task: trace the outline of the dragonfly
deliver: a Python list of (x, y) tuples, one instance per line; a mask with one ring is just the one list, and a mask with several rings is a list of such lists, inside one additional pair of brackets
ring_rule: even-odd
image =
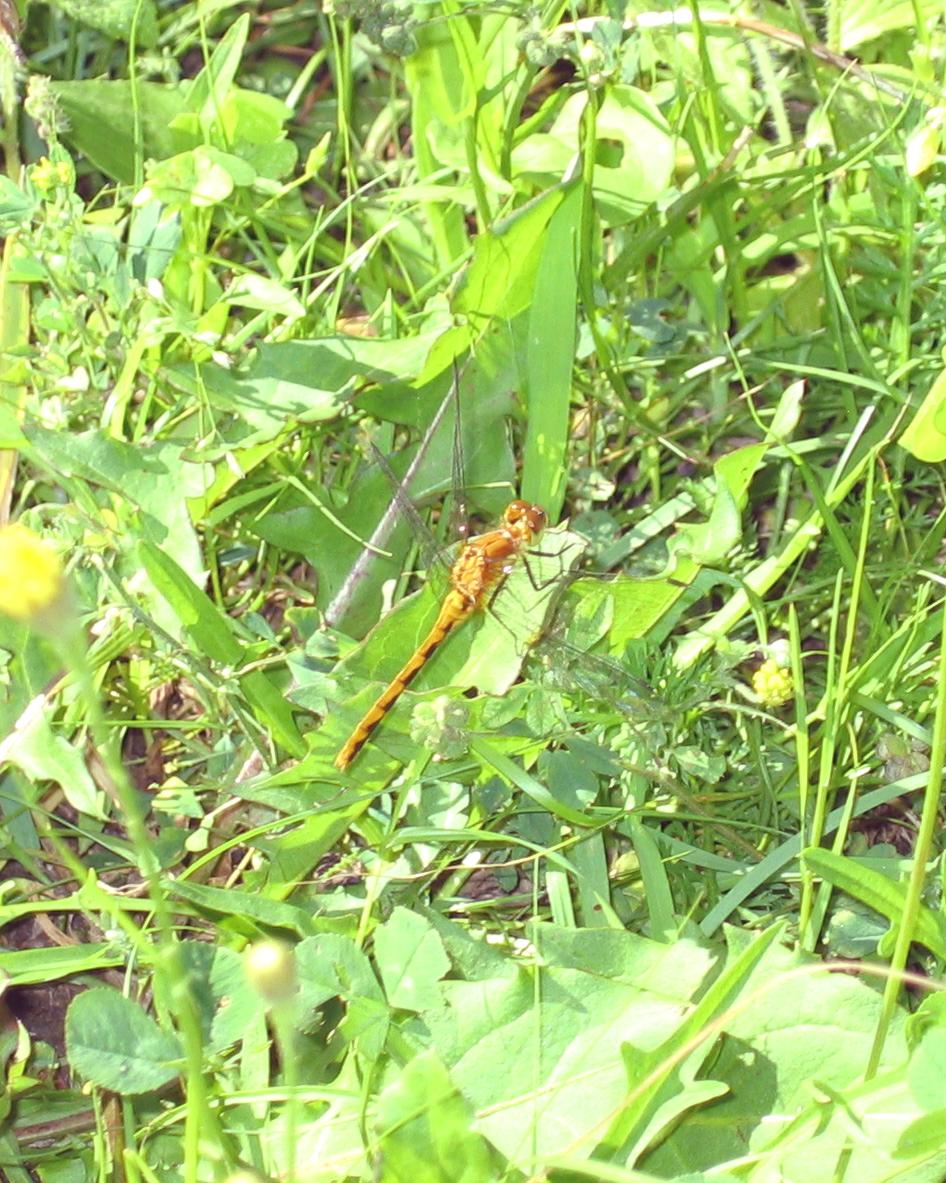
[(472, 538), (464, 545), (450, 571), (449, 587), (434, 623), (414, 652), (364, 715), (336, 756), (333, 764), (340, 770), (347, 769), (391, 709), (447, 637), (486, 603), (524, 552), (547, 527), (547, 515), (540, 506), (515, 499), (506, 508), (498, 528)]
[[(472, 657), (452, 680), (455, 685), (476, 685), (479, 690), (502, 696), (517, 677), (525, 652), (542, 637), (545, 648), (570, 648), (564, 641), (547, 645), (548, 620), (557, 613), (564, 591), (578, 575), (575, 569), (588, 545), (587, 540), (561, 527), (547, 531), (547, 515), (541, 506), (517, 499), (508, 505), (497, 528), (469, 539), (452, 565), (442, 564), (441, 584), (445, 589), (433, 621), (414, 650), (364, 714), (334, 758), (334, 766), (345, 772), (408, 688), (447, 639), (475, 614), (488, 615), (490, 623), (483, 626), (490, 643), (476, 646), (480, 653), (488, 653), (488, 660)], [(396, 493), (382, 526), (394, 515), (408, 519), (415, 534), (425, 538), (432, 555), (438, 547), (405, 491), (412, 477), (411, 468), (399, 481), (381, 454), (376, 453), (377, 466), (386, 472)], [(455, 411), (453, 499), (464, 486), (458, 398), (459, 377), (455, 375), (455, 383), (428, 430), (428, 440), (448, 407)], [(385, 535), (380, 525), (371, 543), (383, 544)], [(524, 567), (531, 591), (515, 569)], [(502, 593), (502, 600), (492, 612), (493, 602)], [(532, 546), (542, 535), (542, 550)], [(518, 582), (507, 597), (504, 588)], [(390, 636), (398, 636), (392, 620)], [(639, 602), (632, 614), (639, 615)]]

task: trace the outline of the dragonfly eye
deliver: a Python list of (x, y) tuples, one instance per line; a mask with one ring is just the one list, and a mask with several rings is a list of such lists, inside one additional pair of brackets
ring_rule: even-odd
[(533, 535), (541, 533), (547, 526), (547, 515), (541, 507), (521, 500), (517, 500), (510, 503), (505, 510), (504, 519), (507, 526), (514, 526), (524, 522)]

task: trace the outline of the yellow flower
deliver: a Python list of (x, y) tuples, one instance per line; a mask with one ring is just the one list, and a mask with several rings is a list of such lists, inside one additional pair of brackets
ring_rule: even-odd
[(34, 185), (44, 193), (48, 193), (56, 184), (56, 166), (46, 157), (42, 157), (31, 168), (30, 175)]
[(52, 605), (58, 600), (63, 590), (62, 568), (58, 554), (45, 542), (20, 522), (0, 527), (0, 610), (15, 619), (27, 621)]
[(752, 678), (752, 687), (762, 704), (770, 708), (782, 706), (791, 699), (793, 692), (793, 682), (790, 670), (782, 666), (773, 658), (769, 658), (756, 670)]
[(47, 157), (42, 157), (30, 168), (30, 177), (35, 187), (47, 196), (58, 186), (71, 186), (74, 180), (72, 166), (68, 160), (60, 160), (54, 163)]

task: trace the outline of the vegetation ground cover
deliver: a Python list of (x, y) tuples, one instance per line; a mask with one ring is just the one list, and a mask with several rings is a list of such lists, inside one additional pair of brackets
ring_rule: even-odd
[[(4, 1013), (0, 1169), (10, 1180), (463, 1179), (941, 1180), (946, 1172), (941, 785), (946, 733), (942, 590), (944, 415), (943, 12), (930, 3), (736, 4), (367, 2), (1, 0), (0, 80), (5, 172), (0, 189), (0, 786)], [(479, 620), (450, 637), (344, 774), (332, 762), (353, 726), (430, 626), (439, 586), (429, 546), (453, 539), (459, 453), (464, 500), (485, 529), (514, 495), (544, 506), (553, 525)], [(425, 521), (393, 515), (390, 467)]]

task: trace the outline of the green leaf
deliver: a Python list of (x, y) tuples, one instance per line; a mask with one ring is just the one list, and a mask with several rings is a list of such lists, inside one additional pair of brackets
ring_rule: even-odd
[[(183, 446), (175, 442), (153, 441), (146, 450), (111, 438), (102, 430), (72, 433), (52, 431), (31, 426), (27, 435), (36, 455), (59, 476), (74, 477), (102, 487), (119, 496), (120, 501), (137, 507), (143, 512), (135, 517), (134, 529), (125, 524), (131, 534), (139, 533), (156, 545), (174, 554), (176, 561), (192, 578), (203, 577), (200, 546), (188, 510), (188, 498), (203, 491), (211, 471), (208, 465), (185, 459)], [(119, 567), (128, 579), (139, 571), (129, 546), (118, 560)]]
[(522, 497), (544, 506), (552, 521), (558, 520), (565, 493), (573, 372), (575, 351), (579, 249), (583, 202), (581, 186), (573, 184), (550, 219), (536, 273), (535, 290), (529, 314), (525, 373), (528, 381), (524, 394), (527, 416), (527, 427), (523, 458)]
[(175, 1036), (162, 1030), (139, 1005), (116, 991), (106, 988), (94, 988), (83, 992), (70, 1005), (66, 1019), (66, 1045), (71, 1068), (88, 1081), (122, 1095), (131, 1095), (154, 1091), (170, 1083), (178, 1076), (181, 1051)]
[(536, 274), (543, 250), (544, 237), (550, 220), (566, 195), (564, 189), (556, 188), (547, 192), (475, 239), (472, 261), (460, 277), (454, 303), (454, 311), (459, 316), (468, 315), (477, 325), (494, 317), (507, 323), (529, 308), (534, 295)]
[[(48, 947), (11, 951), (0, 950), (0, 971), (9, 977), (9, 986), (27, 986), (52, 982), (123, 965), (126, 956), (108, 942), (56, 947)], [(0, 908), (0, 919), (5, 914)]]
[(543, 1157), (566, 1153), (589, 1156), (607, 1123), (627, 1097), (627, 1078), (622, 1057), (622, 1045), (641, 1051), (659, 1047), (684, 1023), (687, 1008), (713, 966), (713, 956), (687, 940), (668, 946), (619, 930), (573, 930), (537, 923), (530, 931), (538, 963), (530, 970), (516, 966), (510, 974), (469, 982), (446, 978), (441, 984), (442, 1005), (422, 1012), (435, 1048), (458, 1088), (478, 1114), (477, 1128), (512, 1162), (527, 1171), (538, 1147)]
[(71, 806), (80, 813), (103, 820), (108, 815), (103, 806), (103, 798), (89, 772), (83, 752), (54, 730), (45, 712), (45, 698), (36, 698), (15, 726), (0, 744), (0, 765), (8, 761), (34, 781), (52, 781), (60, 786)]
[(384, 1179), (396, 1183), (490, 1183), (502, 1175), (485, 1139), (472, 1129), (473, 1111), (454, 1086), (446, 1069), (434, 1053), (426, 1052), (414, 1058), (399, 1070), (396, 1078), (378, 1097), (375, 1115), (379, 1154), (384, 1158)]
[[(131, 184), (136, 181), (136, 161), (167, 158), (182, 147), (171, 127), (174, 120), (185, 108), (184, 90), (181, 86), (139, 81), (133, 86), (128, 80), (94, 80), (51, 82), (50, 87), (68, 119), (68, 128), (62, 133), (64, 139), (85, 155), (106, 175), (120, 182)], [(137, 118), (129, 118), (134, 111)]]
[(922, 1114), (903, 1129), (897, 1142), (894, 1157), (907, 1160), (923, 1158), (929, 1158), (941, 1162), (944, 1145), (944, 1129), (946, 1129), (946, 1108)]
[[(1, 175), (0, 180), (0, 230), (5, 236), (29, 221), (37, 207), (37, 201), (6, 175)], [(15, 261), (14, 257), (6, 266), (14, 265)]]
[(243, 917), (266, 929), (285, 929), (302, 937), (310, 935), (313, 927), (312, 919), (306, 911), (281, 900), (268, 898), (263, 895), (199, 884), (180, 878), (174, 883), (173, 894), (209, 912), (225, 916)]
[(229, 620), (193, 581), (174, 559), (149, 541), (143, 539), (139, 544), (138, 552), (142, 565), (155, 587), (171, 608), (180, 623), (195, 645), (206, 658), (225, 666), (236, 666), (241, 658), (241, 648), (234, 636)]
[(930, 463), (938, 463), (946, 458), (946, 370), (939, 373), (910, 422), (901, 434), (898, 443), (918, 459)]
[(672, 554), (689, 556), (700, 565), (718, 566), (738, 542), (742, 534), (742, 513), (747, 501), (747, 492), (753, 476), (758, 470), (768, 450), (768, 444), (752, 444), (727, 454), (714, 464), (716, 482), (712, 507), (708, 521), (699, 525), (679, 525), (671, 546)]
[[(698, 1109), (707, 1098), (694, 1078), (711, 1052), (714, 1042), (713, 1038), (702, 1038), (702, 1034), (727, 1011), (748, 988), (753, 972), (780, 935), (780, 927), (775, 926), (754, 937), (735, 953), (676, 1030), (658, 1046), (639, 1050), (632, 1041), (621, 1048), (627, 1073), (627, 1099), (605, 1135), (602, 1143), (621, 1160), (633, 1166), (647, 1147), (676, 1123), (684, 1107)], [(725, 1091), (725, 1085), (715, 1085), (718, 1092)], [(684, 1049), (689, 1053), (683, 1058), (678, 1054)]]
[(305, 1008), (313, 1008), (334, 997), (339, 997), (346, 1004), (346, 1014), (339, 1029), (348, 1041), (357, 1042), (358, 1050), (372, 1062), (382, 1054), (391, 1019), (389, 1009), (366, 954), (350, 939), (339, 935), (327, 933), (311, 937), (299, 944), (295, 950), (300, 987), (300, 1005)]
[[(876, 870), (854, 860), (820, 848), (809, 848), (803, 852), (803, 857), (811, 869), (825, 880), (854, 898), (868, 905), (885, 917), (894, 926), (901, 923), (906, 899), (907, 885), (890, 879)], [(946, 959), (946, 918), (921, 903), (912, 939), (923, 944), (940, 959)]]
[[(176, 950), (178, 959), (187, 977), (198, 1013), (204, 1046), (208, 1051), (219, 1052), (239, 1041), (260, 1009), (259, 993), (248, 982), (241, 956), (234, 949), (192, 940), (179, 942)], [(165, 976), (157, 975), (154, 980), (155, 995), (163, 998), (165, 1010), (171, 1011), (173, 1001), (167, 994)]]
[[(603, 218), (609, 225), (621, 225), (637, 217), (668, 188), (672, 176), (675, 152), (669, 126), (659, 108), (645, 92), (625, 84), (609, 87), (596, 115), (595, 130), (597, 156), (593, 176), (593, 194)], [(528, 137), (512, 153), (515, 174), (539, 184), (549, 184), (562, 179), (579, 153), (582, 123), (588, 98), (582, 91), (568, 99), (547, 133), (538, 133)]]
[(440, 997), (438, 983), (451, 966), (439, 936), (424, 918), (403, 907), (397, 907), (389, 919), (376, 930), (374, 937), (375, 953), (379, 971), (390, 1006), (402, 1009), (419, 1011), (438, 1004)]
[[(666, 617), (685, 590), (683, 586), (694, 574), (697, 566), (688, 558), (683, 558), (675, 567), (675, 579), (608, 579), (578, 578), (569, 588), (563, 604), (562, 616), (567, 627), (576, 614), (590, 620), (600, 613), (606, 613), (611, 622), (607, 630), (608, 648), (614, 654), (624, 654), (629, 641), (638, 640), (646, 636)], [(629, 680), (625, 678), (623, 682), (612, 686), (615, 693), (623, 693)], [(579, 636), (574, 643), (581, 649), (582, 641)], [(566, 630), (566, 638), (571, 639), (571, 632)]]
[(866, 42), (874, 40), (898, 31), (912, 35), (919, 21), (928, 22), (935, 19), (942, 11), (939, 0), (847, 0), (839, 6), (839, 37), (837, 45), (838, 50), (847, 53)]
[(210, 363), (202, 369), (202, 391), (209, 392), (215, 408), (235, 414), (253, 430), (252, 441), (274, 438), (286, 430), (287, 421), (309, 423), (336, 417), (361, 384), (368, 382), (384, 383), (413, 377), (426, 358), (434, 338), (411, 338), (403, 340), (376, 340), (339, 336), (274, 344), (261, 343), (251, 364), (241, 373), (236, 375)]
[(250, 273), (246, 273), (237, 277), (226, 289), (223, 298), (226, 302), (273, 313), (274, 315), (298, 318), (304, 315), (305, 309), (300, 300), (286, 287), (271, 278)]
[(217, 43), (204, 67), (187, 88), (188, 110), (198, 115), (202, 129), (208, 136), (213, 132), (240, 67), (250, 28), (250, 13), (242, 13), (229, 27)]
[[(886, 1157), (915, 1110), (904, 1085), (904, 1012), (895, 1011), (883, 1055), (883, 1069), (892, 1075), (876, 1077), (868, 1086), (862, 1082), (865, 1055), (883, 1010), (881, 991), (862, 979), (828, 970), (818, 959), (798, 954), (773, 944), (725, 1016), (726, 1036), (712, 1065), (712, 1076), (728, 1085), (727, 1096), (690, 1114), (642, 1164), (657, 1177), (676, 1176), (684, 1162), (689, 1169), (712, 1172), (719, 1163), (761, 1153), (774, 1178), (800, 1183), (821, 1178), (821, 1167), (848, 1146), (852, 1120), (865, 1137), (854, 1140), (857, 1170), (845, 1176), (862, 1182), (878, 1183), (892, 1178)], [(802, 1126), (772, 1121), (773, 1114), (793, 1115)], [(745, 943), (746, 934), (733, 933), (733, 945)], [(833, 1092), (839, 1104), (828, 1104), (825, 1094)]]
[(925, 1032), (913, 1055), (907, 1071), (907, 1077), (913, 1096), (927, 1109), (946, 1109), (946, 1079), (943, 1072), (943, 1066), (946, 1061), (946, 1027), (936, 1026)]
[(130, 41), (133, 34), (139, 51), (142, 47), (151, 48), (157, 44), (158, 37), (157, 8), (154, 0), (55, 0), (55, 6), (81, 23), (101, 31), (113, 38)]

